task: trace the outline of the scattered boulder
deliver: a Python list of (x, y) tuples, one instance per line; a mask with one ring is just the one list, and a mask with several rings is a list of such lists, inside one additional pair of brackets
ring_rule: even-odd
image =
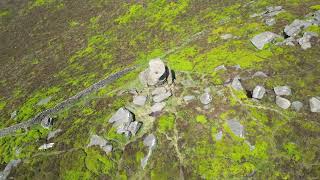
[(288, 99), (283, 98), (279, 96), (276, 96), (276, 104), (283, 109), (288, 109), (290, 107), (291, 103)]
[(212, 98), (210, 93), (207, 92), (203, 93), (200, 97), (200, 102), (205, 105), (206, 105), (212, 102)]
[(291, 91), (290, 87), (286, 86), (276, 86), (278, 87), (274, 87), (274, 91), (277, 96), (287, 96), (291, 95)]
[(47, 138), (47, 140), (49, 140), (55, 137), (57, 137), (55, 136), (61, 132), (63, 131), (61, 129), (57, 129), (57, 130), (49, 132)]
[(154, 113), (162, 111), (166, 104), (165, 102), (161, 102), (159, 103), (155, 103), (151, 108), (152, 113)]
[(41, 121), (41, 126), (44, 128), (48, 129), (52, 127), (53, 125), (53, 118), (52, 118), (48, 116), (44, 117)]
[(131, 135), (135, 136), (138, 131), (142, 125), (142, 123), (137, 121), (133, 121), (135, 122), (131, 122), (128, 128), (128, 132), (129, 131)]
[(280, 36), (272, 32), (266, 31), (268, 32), (264, 32), (257, 35), (251, 39), (252, 44), (257, 48), (257, 49), (262, 50), (265, 44), (267, 44), (271, 42), (275, 39), (279, 37), (280, 37)]
[(91, 135), (90, 141), (88, 145), (86, 146), (89, 147), (94, 146), (98, 146), (107, 154), (111, 152), (112, 150), (112, 145), (105, 139), (97, 135)]
[(109, 120), (109, 123), (113, 123), (113, 125), (116, 129), (117, 127), (117, 133), (121, 134), (124, 133), (128, 133), (128, 131), (127, 129), (131, 122), (134, 121), (133, 116), (133, 115), (130, 111), (125, 108), (121, 107)]
[(19, 163), (21, 163), (21, 159), (15, 159), (17, 160), (12, 160), (6, 165), (5, 169), (1, 172), (0, 173), (0, 180), (6, 180), (8, 177), (13, 168), (16, 168), (14, 167), (18, 166)]
[(272, 25), (276, 24), (276, 22), (275, 18), (267, 18), (269, 19), (265, 19), (265, 24), (269, 26), (274, 26)]
[[(156, 86), (164, 84), (169, 76), (171, 72), (171, 71), (164, 63), (160, 58), (158, 58), (150, 60), (149, 65), (149, 66), (147, 69), (140, 73), (139, 78), (142, 84), (152, 86)], [(171, 73), (171, 78), (173, 78), (172, 75)]]
[(134, 96), (133, 100), (133, 104), (137, 105), (138, 106), (144, 106), (147, 100), (147, 97), (145, 96), (140, 95), (138, 96)]
[(244, 129), (243, 125), (239, 124), (241, 123), (239, 122), (238, 121), (234, 119), (231, 119), (227, 121), (227, 123), (229, 127), (234, 134), (239, 137), (244, 137)]
[(54, 145), (54, 143), (47, 143), (49, 144), (44, 144), (39, 147), (38, 149), (41, 150), (46, 150), (52, 148)]
[(258, 86), (257, 85), (253, 91), (252, 97), (256, 99), (262, 99), (266, 91), (264, 87), (259, 85)]
[(293, 37), (289, 37), (285, 39), (281, 42), (276, 43), (276, 45), (277, 45), (284, 46), (282, 45), (291, 46), (295, 46), (296, 39)]
[(289, 25), (285, 26), (285, 27), (284, 31), (287, 36), (292, 37), (298, 35), (302, 29), (304, 29), (312, 25), (313, 24), (307, 21), (301, 20), (295, 19), (297, 20), (295, 20)]
[(189, 102), (195, 99), (195, 96), (191, 95), (186, 95), (188, 96), (184, 96), (183, 98), (185, 102)]
[(50, 95), (49, 97), (47, 97), (45, 98), (40, 100), (37, 104), (37, 106), (45, 105), (45, 104), (49, 103), (52, 98)]
[(157, 103), (161, 102), (167, 99), (172, 95), (171, 91), (167, 91), (166, 93), (162, 94), (155, 95), (153, 98), (153, 101)]
[(282, 7), (282, 6), (272, 6), (265, 8), (268, 10), (262, 15), (265, 17), (273, 17), (284, 11)]
[(303, 103), (299, 101), (294, 101), (294, 103), (293, 101), (291, 105), (294, 110), (298, 112), (299, 111), (302, 109), (303, 105)]
[(320, 112), (320, 97), (313, 97), (309, 100), (310, 108), (311, 112)]
[(254, 73), (252, 77), (254, 78), (257, 77), (267, 78), (269, 76), (267, 75), (263, 72), (262, 71), (258, 71)]
[(311, 44), (310, 40), (314, 37), (318, 37), (318, 35), (316, 33), (312, 32), (306, 32), (303, 34), (303, 38), (302, 36), (299, 40), (298, 38), (298, 43), (300, 44), (301, 48), (305, 50), (311, 48)]
[(240, 81), (240, 77), (238, 76), (234, 78), (231, 84), (232, 87), (236, 90), (243, 90), (243, 89), (242, 85)]
[(223, 40), (225, 40), (233, 38), (233, 35), (232, 34), (224, 34), (219, 37)]

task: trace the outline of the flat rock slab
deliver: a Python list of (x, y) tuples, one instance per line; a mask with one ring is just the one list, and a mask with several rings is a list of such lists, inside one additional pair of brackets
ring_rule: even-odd
[(287, 96), (291, 95), (292, 91), (291, 93), (291, 88), (288, 86), (276, 86), (278, 87), (274, 87), (274, 91), (276, 95), (281, 96)]
[(234, 119), (231, 119), (227, 121), (227, 123), (229, 127), (234, 134), (239, 137), (244, 137), (244, 129), (243, 125), (239, 124), (241, 123), (239, 122), (238, 121)]
[(240, 76), (239, 78), (238, 76), (234, 78), (231, 84), (231, 86), (234, 88), (232, 89), (239, 90), (243, 90), (243, 89), (242, 85), (240, 81)]
[(262, 50), (265, 44), (267, 44), (271, 42), (278, 37), (280, 37), (280, 36), (274, 33), (270, 32), (266, 31), (268, 32), (264, 32), (257, 35), (251, 39), (252, 44), (257, 48), (257, 49)]
[(254, 88), (252, 97), (256, 99), (262, 99), (266, 91), (264, 87), (259, 85)]
[(311, 112), (320, 112), (320, 97), (313, 97), (309, 100), (310, 108)]
[(284, 31), (287, 36), (295, 36), (299, 34), (301, 30), (306, 28), (312, 25), (312, 23), (307, 21), (301, 20), (295, 19), (297, 20), (295, 20), (289, 25), (285, 26), (285, 27)]
[(252, 77), (255, 78), (256, 77), (267, 78), (268, 76), (268, 75), (261, 71), (258, 71), (254, 73)]
[(110, 153), (112, 150), (112, 145), (107, 143), (110, 143), (105, 139), (97, 135), (91, 135), (90, 141), (88, 145), (87, 146), (87, 147), (98, 146), (106, 153)]
[(200, 97), (200, 102), (205, 105), (206, 105), (212, 102), (212, 97), (210, 93), (207, 92), (203, 93)]
[(295, 101), (293, 102), (292, 102), (291, 106), (294, 110), (298, 112), (299, 111), (303, 108), (303, 103), (299, 101)]
[(167, 89), (166, 88), (162, 86), (163, 87), (158, 87), (154, 89), (151, 93), (152, 97), (153, 96), (166, 93), (167, 91)]
[(288, 99), (283, 98), (279, 96), (276, 96), (276, 104), (283, 109), (288, 109), (290, 107), (291, 103)]
[(138, 106), (144, 106), (147, 100), (147, 97), (145, 96), (139, 95), (141, 96), (134, 96), (133, 100), (133, 104), (137, 105)]
[(305, 32), (303, 36), (303, 38), (302, 36), (299, 40), (298, 38), (298, 43), (300, 44), (301, 48), (305, 50), (311, 48), (312, 46), (310, 40), (314, 37), (318, 37), (318, 35), (316, 33), (312, 32)]

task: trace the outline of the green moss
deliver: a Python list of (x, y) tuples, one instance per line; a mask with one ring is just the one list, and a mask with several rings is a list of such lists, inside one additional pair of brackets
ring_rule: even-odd
[(75, 27), (79, 25), (80, 23), (76, 21), (72, 20), (68, 22), (69, 26), (71, 27)]
[(311, 25), (313, 26), (309, 26), (305, 31), (308, 31), (318, 33), (316, 34), (320, 35), (320, 27), (315, 25)]
[(208, 121), (206, 116), (204, 115), (197, 115), (196, 118), (196, 122), (203, 124), (206, 124), (207, 122)]
[(61, 177), (64, 179), (72, 180), (73, 179), (91, 179), (90, 175), (91, 173), (87, 171), (87, 170), (84, 163), (86, 156), (86, 155), (82, 150), (78, 150), (78, 151), (69, 152), (65, 153), (61, 159), (60, 164)]
[(292, 157), (293, 160), (297, 161), (301, 160), (302, 156), (300, 150), (299, 150), (297, 145), (294, 143), (288, 143), (284, 145), (284, 147), (286, 151), (287, 154), (291, 157)]
[(298, 17), (292, 13), (288, 11), (284, 11), (286, 12), (283, 12), (276, 16), (276, 20), (284, 20), (288, 22), (291, 22), (296, 18)]
[(104, 155), (102, 155), (91, 148), (90, 148), (86, 150), (87, 157), (86, 155), (85, 161), (86, 167), (93, 173), (97, 175), (101, 175), (99, 174), (101, 173), (108, 175), (116, 174), (115, 169), (117, 167), (115, 163), (108, 158), (108, 156)]
[(187, 47), (183, 49), (177, 53), (171, 55), (167, 58), (169, 67), (170, 67), (175, 70), (187, 71), (191, 71), (192, 70), (194, 66), (193, 59), (198, 52), (195, 46), (191, 47)]
[(4, 101), (0, 101), (0, 110), (3, 110), (6, 105), (6, 102)]
[(0, 10), (0, 18), (5, 17), (10, 15), (10, 11), (8, 10)]
[(57, 1), (55, 0), (35, 0), (31, 2), (30, 1), (29, 10), (30, 10), (34, 8), (43, 6), (47, 6)]
[(314, 5), (310, 7), (310, 9), (315, 10), (320, 10), (320, 4), (318, 5)]
[(161, 132), (165, 132), (173, 129), (174, 128), (175, 120), (175, 116), (171, 114), (169, 115), (165, 115), (160, 117), (159, 120), (159, 124), (158, 122), (159, 127), (159, 131)]

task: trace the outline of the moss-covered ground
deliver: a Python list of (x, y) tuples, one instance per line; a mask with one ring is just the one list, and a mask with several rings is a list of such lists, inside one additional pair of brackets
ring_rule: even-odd
[[(265, 31), (270, 31), (281, 34), (284, 27), (291, 22), (319, 9), (320, 3), (314, 0), (260, 0), (256, 1), (224, 0), (182, 0), (178, 1), (164, 0), (144, 0), (140, 1), (96, 0), (79, 1), (69, 0), (27, 0), (16, 2), (3, 0), (0, 5), (0, 129), (25, 121), (46, 109), (53, 107), (58, 103), (111, 74), (129, 66), (138, 65), (138, 69), (108, 86), (54, 115), (56, 120), (54, 126), (48, 130), (38, 126), (19, 131), (13, 135), (0, 138), (0, 170), (12, 159), (22, 158), (23, 162), (9, 174), (15, 179), (197, 179), (318, 179), (320, 175), (320, 123), (319, 114), (310, 112), (307, 105), (309, 98), (320, 95), (320, 40), (313, 42), (313, 48), (304, 51), (299, 47), (268, 45), (262, 50), (258, 51), (249, 41), (253, 36)], [(135, 138), (128, 139), (118, 134), (107, 121), (117, 109), (132, 103), (132, 95), (123, 91), (134, 87), (141, 88), (138, 79), (138, 74), (147, 64), (149, 60), (161, 56), (176, 73), (176, 84), (174, 94), (167, 103), (165, 110), (155, 118), (141, 119), (145, 123)], [(252, 101), (245, 92), (239, 92), (221, 84), (238, 73), (243, 77), (250, 77), (257, 71), (263, 71), (268, 74), (268, 78), (249, 78), (242, 82), (245, 89), (251, 90), (258, 84), (263, 85), (269, 90), (278, 85), (290, 85), (294, 94), (288, 98), (292, 101), (299, 100), (306, 105), (301, 112), (296, 112), (291, 109), (283, 110), (276, 106), (272, 94), (258, 102)], [(266, 7), (280, 5), (287, 11), (276, 16), (277, 23), (273, 26), (267, 26), (260, 18), (250, 18), (250, 15), (264, 11)], [(107, 154), (97, 147), (86, 148), (91, 134), (97, 134), (109, 140), (113, 146), (113, 153)], [(183, 102), (183, 96), (188, 95), (198, 96), (209, 86), (213, 95), (213, 101), (208, 110), (204, 109), (198, 99), (188, 103)], [(141, 168), (141, 160), (149, 151), (143, 144), (143, 137), (152, 132), (157, 138), (157, 144), (145, 168)], [(240, 138), (234, 135), (227, 125), (226, 121), (233, 118), (237, 119), (245, 128), (245, 138)], [(54, 148), (44, 151), (37, 150), (39, 146), (47, 142), (46, 138), (49, 131), (61, 128), (63, 132), (49, 142), (55, 142)], [(237, 38), (224, 40), (219, 37), (227, 33), (233, 34)], [(214, 71), (216, 67), (224, 63), (228, 70)], [(51, 97), (49, 103), (41, 105), (37, 102), (47, 97)], [(320, 34), (319, 27), (311, 26), (307, 30)], [(216, 140), (216, 134), (222, 130), (223, 136), (221, 140)], [(138, 109), (137, 117), (144, 111)], [(240, 64), (241, 69), (233, 68)], [(14, 111), (18, 114), (11, 118)], [(188, 86), (185, 81), (192, 82)]]

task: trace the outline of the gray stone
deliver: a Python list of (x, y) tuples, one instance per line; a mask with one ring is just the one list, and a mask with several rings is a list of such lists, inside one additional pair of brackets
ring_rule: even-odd
[(138, 131), (140, 128), (142, 124), (141, 122), (135, 121), (133, 122), (131, 122), (128, 128), (128, 130), (131, 134), (131, 135), (135, 136)]
[(234, 134), (239, 137), (244, 137), (244, 129), (243, 125), (241, 125), (238, 121), (234, 119), (231, 119), (227, 121), (227, 123), (229, 127)]
[(282, 6), (270, 6), (266, 8), (268, 12), (282, 11), (281, 10), (283, 9)]
[(8, 177), (13, 168), (17, 167), (20, 162), (21, 164), (21, 159), (16, 159), (18, 160), (12, 160), (6, 165), (5, 169), (1, 172), (0, 173), (0, 180), (6, 180)]
[(224, 34), (219, 37), (223, 40), (225, 40), (233, 38), (233, 35), (232, 34)]
[(280, 36), (274, 33), (270, 32), (266, 31), (268, 32), (264, 32), (257, 35), (251, 39), (252, 44), (257, 48), (257, 49), (262, 50), (265, 44), (267, 44), (271, 42), (278, 37), (280, 37)]
[(219, 65), (221, 66), (217, 66), (214, 70), (215, 71), (226, 70), (228, 69), (224, 66), (226, 65)]
[(301, 30), (306, 28), (312, 25), (312, 23), (302, 20), (299, 20), (298, 19), (294, 20), (290, 25), (285, 26), (285, 27), (284, 31), (287, 36), (295, 36), (299, 34)]
[(303, 105), (303, 103), (299, 101), (294, 101), (294, 103), (293, 101), (291, 105), (292, 107), (295, 111), (300, 111), (302, 109)]
[(206, 92), (204, 93), (200, 96), (200, 102), (205, 105), (210, 104), (208, 103), (212, 102), (212, 98), (210, 93)]
[(212, 92), (211, 91), (210, 87), (208, 87), (204, 89), (204, 92), (208, 93)]
[(298, 38), (298, 43), (300, 44), (301, 48), (305, 50), (311, 48), (311, 41), (310, 43), (311, 38), (315, 37), (319, 37), (318, 36), (316, 33), (312, 32), (305, 32), (303, 36), (303, 38), (302, 36), (299, 40)]
[(56, 137), (56, 135), (60, 133), (61, 132), (63, 131), (61, 129), (57, 129), (57, 130), (49, 132), (47, 138), (47, 140), (51, 140), (49, 139)]
[(146, 136), (143, 141), (143, 144), (148, 147), (152, 149), (155, 147), (156, 143), (156, 137), (152, 134), (150, 134)]
[(293, 37), (289, 37), (285, 39), (281, 42), (279, 42), (275, 45), (277, 45), (284, 46), (282, 45), (291, 46), (295, 46), (295, 44), (294, 44), (296, 41), (297, 40)]
[(221, 131), (219, 131), (215, 136), (216, 141), (220, 141), (221, 140), (223, 136), (223, 132)]
[(88, 145), (87, 146), (88, 148), (94, 146), (98, 146), (107, 154), (111, 152), (112, 150), (112, 145), (108, 144), (110, 143), (105, 139), (97, 135), (91, 135), (90, 141)]
[(37, 104), (39, 106), (47, 104), (49, 102), (51, 102), (49, 101), (53, 98), (50, 96), (45, 98), (40, 100)]
[(52, 118), (48, 116), (44, 117), (41, 121), (41, 126), (44, 128), (48, 129), (52, 127), (53, 125), (53, 118)]
[(265, 24), (269, 26), (272, 26), (277, 23), (276, 22), (275, 18), (268, 18), (266, 19), (265, 20)]
[(291, 103), (288, 99), (283, 98), (279, 96), (276, 96), (276, 104), (283, 109), (288, 109), (290, 107)]
[(257, 85), (253, 91), (252, 97), (256, 99), (262, 99), (266, 91), (264, 87), (259, 85), (258, 86)]
[(286, 86), (276, 86), (278, 87), (274, 87), (274, 91), (276, 95), (281, 96), (287, 96), (291, 95), (291, 91), (290, 87)]
[(146, 102), (147, 98), (148, 97), (144, 96), (140, 95), (141, 96), (134, 96), (133, 100), (133, 104), (134, 104), (138, 106), (144, 106)]
[(167, 91), (166, 93), (162, 94), (155, 95), (153, 98), (153, 101), (157, 103), (161, 102), (167, 99), (172, 95), (171, 92), (172, 91)]
[(54, 143), (47, 143), (49, 144), (44, 144), (39, 147), (38, 149), (41, 150), (46, 150), (52, 148), (54, 145)]
[(185, 102), (189, 102), (195, 99), (195, 96), (191, 95), (186, 95), (188, 96), (184, 96), (183, 98)]
[(10, 116), (11, 119), (15, 119), (17, 115), (17, 111), (16, 110), (12, 112)]
[(165, 102), (160, 102), (162, 103), (155, 103), (151, 108), (151, 110), (153, 113), (162, 111), (166, 104)]
[(268, 77), (265, 73), (261, 71), (258, 71), (254, 73), (252, 77), (255, 78), (253, 77), (258, 77), (267, 78)]
[(167, 90), (165, 87), (159, 87), (155, 88), (151, 93), (154, 97), (154, 95), (164, 94), (168, 91)]
[(240, 77), (238, 76), (234, 78), (231, 84), (232, 87), (236, 90), (243, 90), (243, 89), (242, 85), (240, 81)]
[(117, 133), (122, 134), (127, 132), (127, 128), (134, 119), (133, 120), (133, 115), (130, 111), (125, 108), (121, 107), (109, 120), (109, 123), (113, 123), (113, 125), (116, 129), (117, 127)]
[(150, 85), (155, 85), (159, 84), (159, 82), (163, 80), (162, 76), (164, 75), (166, 71), (166, 67), (162, 60), (159, 58), (154, 59), (150, 60), (149, 64), (149, 68), (148, 83)]
[(313, 97), (309, 100), (310, 108), (311, 112), (320, 112), (320, 97)]

